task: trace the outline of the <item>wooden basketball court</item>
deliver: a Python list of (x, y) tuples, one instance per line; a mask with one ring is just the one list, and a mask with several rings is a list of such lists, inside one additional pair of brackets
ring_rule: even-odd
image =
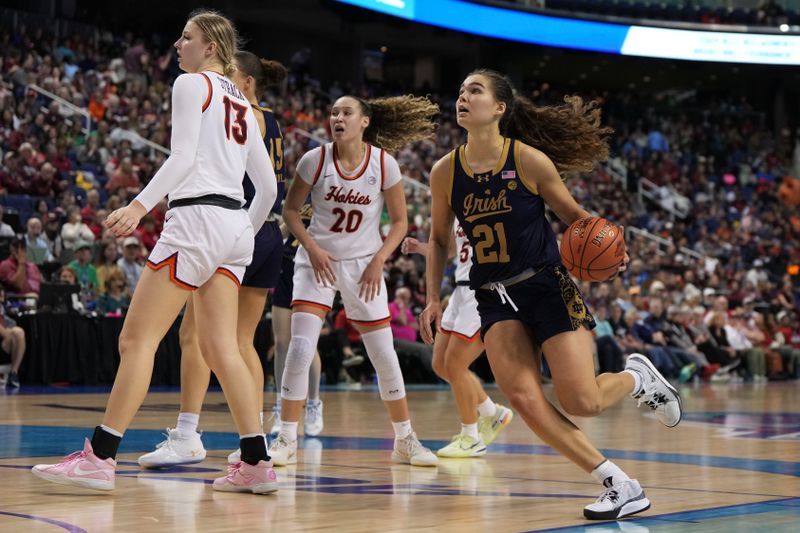
[[(541, 444), (517, 416), (483, 459), (443, 460), (437, 469), (390, 464), (392, 430), (376, 390), (324, 390), (325, 430), (320, 438), (302, 439), (299, 465), (276, 469), (282, 486), (275, 495), (257, 496), (213, 492), (209, 483), (226, 468), (225, 458), (238, 442), (221, 392), (210, 393), (200, 422), (209, 456), (201, 465), (157, 471), (140, 469), (135, 459), (161, 441), (163, 429), (176, 423), (178, 392), (152, 393), (123, 440), (115, 492), (103, 493), (50, 484), (36, 479), (28, 470), (34, 463), (49, 462), (78, 449), (100, 419), (107, 393), (49, 389), (0, 394), (0, 531), (327, 531), (473, 531), (510, 532), (551, 530), (654, 531), (796, 531), (800, 520), (800, 383), (683, 386), (684, 420), (676, 429), (666, 429), (630, 399), (597, 419), (576, 420), (598, 446), (644, 486), (653, 508), (634, 519), (602, 523), (586, 522), (581, 509), (602, 491), (591, 478)], [(413, 424), (422, 441), (434, 449), (444, 445), (459, 426), (451, 393), (445, 388), (410, 389), (409, 396)], [(498, 390), (488, 390), (496, 400), (504, 400)]]

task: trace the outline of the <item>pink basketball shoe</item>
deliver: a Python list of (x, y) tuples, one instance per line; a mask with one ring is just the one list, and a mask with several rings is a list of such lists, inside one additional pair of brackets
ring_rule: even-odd
[(255, 494), (267, 494), (278, 490), (278, 484), (276, 475), (271, 461), (267, 462), (262, 460), (256, 465), (251, 465), (242, 461), (228, 466), (227, 475), (216, 479), (213, 484), (213, 489), (218, 491), (233, 492), (247, 492)]
[(47, 481), (67, 485), (71, 485), (98, 490), (114, 490), (116, 461), (110, 458), (103, 460), (94, 454), (89, 439), (85, 439), (83, 451), (73, 453), (67, 456), (59, 463), (50, 465), (46, 464), (40, 464), (32, 467), (32, 473), (36, 476)]

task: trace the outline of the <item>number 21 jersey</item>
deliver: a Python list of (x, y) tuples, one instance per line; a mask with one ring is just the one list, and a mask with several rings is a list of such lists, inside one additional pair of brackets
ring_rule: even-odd
[(470, 270), (470, 288), (477, 289), (486, 283), (502, 281), (514, 277), (527, 269), (552, 264), (560, 264), (560, 257), (555, 236), (545, 215), (545, 203), (535, 190), (530, 189), (523, 176), (519, 153), (521, 146), (517, 141), (506, 138), (500, 159), (493, 170), (483, 173), (473, 173), (465, 158), (465, 144), (450, 153), (451, 182), (449, 200), (450, 205), (473, 248), (472, 266)]

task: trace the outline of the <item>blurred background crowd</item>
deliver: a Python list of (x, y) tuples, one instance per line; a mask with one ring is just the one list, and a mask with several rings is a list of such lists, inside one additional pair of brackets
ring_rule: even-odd
[[(800, 135), (789, 127), (773, 128), (766, 113), (743, 97), (693, 90), (631, 90), (591, 91), (583, 96), (601, 100), (604, 122), (614, 128), (610, 160), (589, 173), (564, 176), (568, 186), (582, 206), (625, 226), (631, 261), (628, 270), (611, 282), (580, 286), (599, 324), (595, 332), (598, 372), (621, 370), (627, 353), (644, 352), (666, 376), (682, 381), (701, 380), (720, 382), (781, 380), (800, 378), (800, 331), (797, 266), (800, 262)], [(57, 36), (43, 26), (1, 24), (0, 33), (0, 280), (5, 291), (6, 326), (0, 335), (10, 335), (14, 314), (47, 308), (99, 316), (123, 316), (147, 258), (163, 227), (166, 203), (159, 204), (132, 236), (117, 240), (101, 224), (109, 212), (127, 203), (147, 184), (168, 154), (170, 131), (170, 84), (179, 73), (169, 38), (113, 32), (98, 27), (92, 35), (70, 34)], [(375, 83), (319, 82), (301, 48), (288, 63), (292, 71), (286, 87), (263, 97), (279, 118), (284, 129), (286, 175), (291, 177), (299, 157), (329, 137), (328, 107), (342, 93), (367, 97), (414, 92), (414, 88)], [(409, 361), (404, 368), (419, 380), (435, 380), (430, 368), (430, 349), (419, 342), (416, 320), (425, 303), (424, 259), (397, 253), (385, 266), (397, 346)], [(429, 228), (428, 172), (435, 161), (466, 139), (453, 118), (455, 91), (428, 90), (441, 107), (440, 125), (433, 139), (403, 148), (397, 156), (406, 179), (410, 236), (426, 242)], [(359, 337), (338, 307), (329, 319), (331, 361), (359, 350)], [(539, 105), (559, 104), (570, 89), (536, 79), (524, 82), (518, 90)], [(77, 297), (63, 302), (44, 292), (58, 292), (59, 283), (77, 287)], [(566, 227), (551, 215), (554, 230), (561, 233)], [(331, 383), (343, 375), (326, 370)], [(451, 270), (444, 294), (454, 287)]]

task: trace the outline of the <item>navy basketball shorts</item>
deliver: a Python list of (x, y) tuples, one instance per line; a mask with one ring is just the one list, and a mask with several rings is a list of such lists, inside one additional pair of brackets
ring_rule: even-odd
[(273, 306), (287, 309), (291, 309), (292, 296), (293, 292), (294, 260), (294, 256), (283, 256), (281, 270), (272, 301)]
[(584, 326), (591, 330), (595, 327), (595, 321), (588, 309), (580, 292), (564, 267), (560, 265), (548, 265), (533, 276), (516, 284), (505, 287), (507, 294), (517, 307), (518, 311), (514, 310), (510, 303), (503, 303), (499, 294), (495, 290), (481, 289), (475, 290), (481, 322), (481, 339), (494, 323), (506, 320), (519, 320), (531, 328), (536, 343), (541, 346), (546, 340), (564, 332), (575, 331)]
[(278, 222), (266, 222), (256, 235), (252, 261), (245, 271), (241, 286), (265, 289), (272, 288), (276, 286), (280, 272), (283, 252), (283, 241)]

